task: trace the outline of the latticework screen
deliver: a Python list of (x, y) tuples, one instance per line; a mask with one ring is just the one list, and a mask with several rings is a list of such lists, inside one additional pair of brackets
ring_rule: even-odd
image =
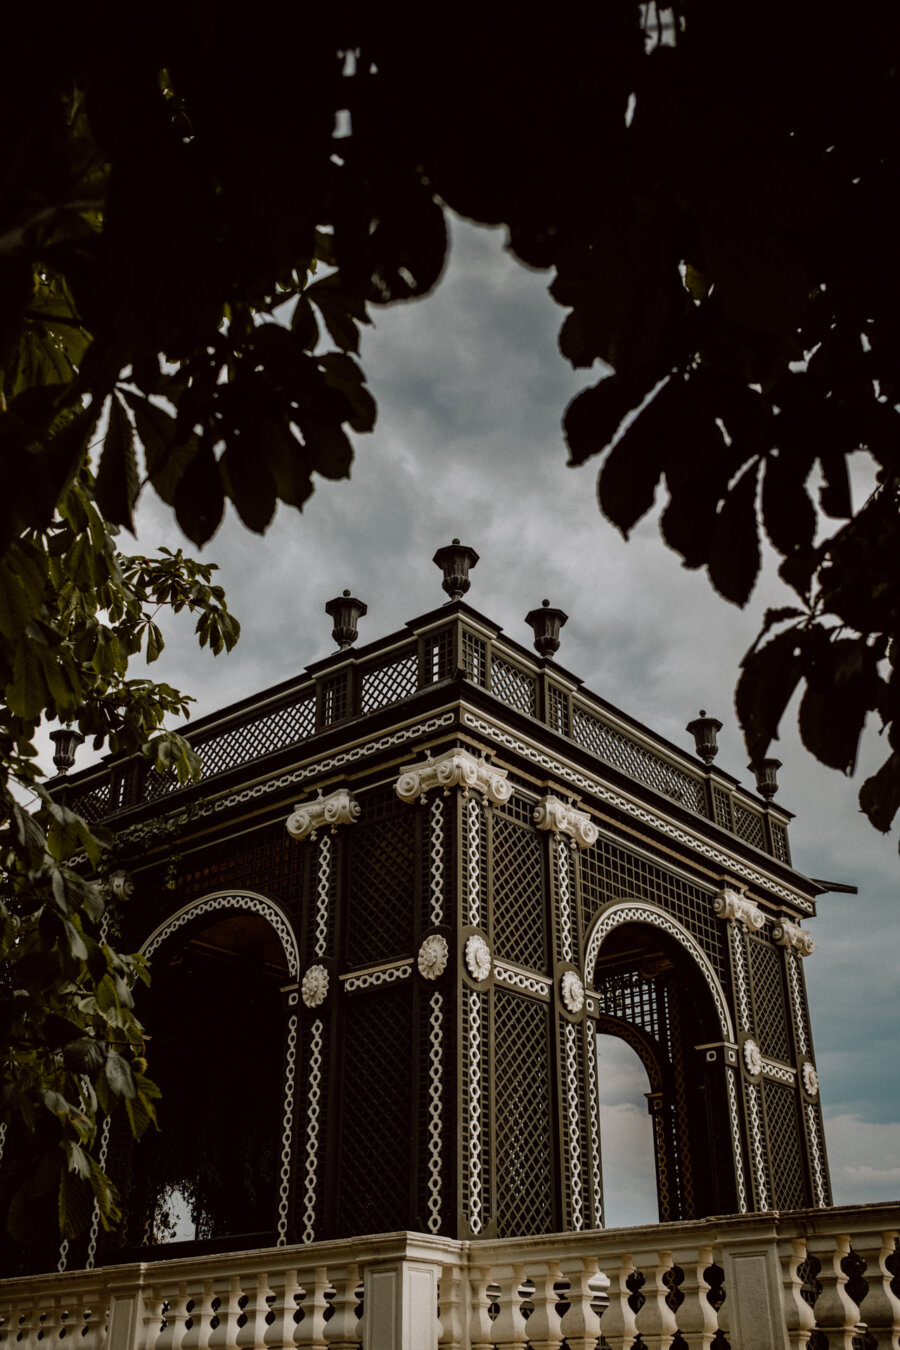
[(787, 830), (784, 825), (776, 821), (771, 821), (770, 823), (774, 856), (780, 861), (787, 865), (791, 863)]
[(570, 734), (568, 699), (564, 691), (551, 684), (548, 689), (547, 700), (547, 722), (555, 730), (566, 736)]
[(415, 648), (411, 648), (401, 654), (392, 656), (391, 660), (377, 667), (363, 671), (361, 686), (361, 712), (367, 713), (401, 700), (416, 691), (418, 679), (418, 660)]
[(240, 726), (215, 734), (195, 745), (202, 759), (204, 779), (229, 769), (256, 759), (300, 741), (313, 734), (315, 727), (315, 696), (311, 693), (300, 701), (261, 716)]
[[(179, 877), (177, 894), (181, 904), (197, 896), (232, 887), (245, 887), (275, 899), (291, 914), (299, 914), (301, 909), (307, 850), (287, 835), (283, 822), (279, 821), (250, 834), (222, 841), (197, 853), (190, 853), (186, 869)], [(172, 892), (162, 892), (162, 909), (172, 909)]]
[(451, 630), (447, 629), (425, 639), (424, 667), (426, 683), (433, 683), (448, 677), (452, 672), (453, 635)]
[(668, 1048), (669, 1037), (665, 985), (657, 979), (643, 978), (637, 969), (613, 973), (599, 980), (596, 985), (598, 1010), (605, 1015), (626, 1021), (639, 1028), (652, 1038)]
[(321, 716), (323, 725), (327, 726), (341, 719), (347, 715), (347, 676), (342, 673), (331, 679), (324, 681), (321, 686)]
[(350, 965), (362, 965), (411, 953), (415, 918), (416, 894), (415, 815), (405, 806), (400, 814), (367, 823), (362, 819), (347, 836), (350, 867), (349, 907), (347, 919), (347, 958)]
[(765, 849), (765, 840), (762, 814), (757, 811), (738, 802), (734, 801), (734, 832), (746, 842), (760, 849)]
[(548, 1006), (499, 988), (495, 989), (495, 1074), (497, 1189), (497, 1230), (499, 1238), (554, 1232), (552, 1184), (553, 1154), (550, 1089), (551, 1079)]
[(792, 1062), (791, 1045), (785, 995), (783, 963), (781, 951), (759, 938), (751, 938), (748, 945), (758, 1039), (763, 1054), (786, 1063)]
[(520, 711), (533, 716), (536, 709), (536, 681), (534, 677), (494, 655), (491, 666), (491, 691), (504, 702)]
[(543, 882), (543, 865), (541, 843), (535, 830), (494, 814), (492, 834), (493, 902), (493, 926), (496, 955), (542, 973), (547, 970), (547, 919)]
[(346, 1000), (344, 1013), (345, 1057), (342, 1089), (341, 1170), (339, 1223), (341, 1237), (406, 1229), (411, 1226), (410, 1206), (412, 1099), (411, 985), (407, 985)]
[(484, 686), (486, 682), (487, 649), (485, 641), (464, 629), (462, 635), (462, 658), (463, 666), (469, 676), (476, 684)]
[(809, 1203), (807, 1198), (796, 1092), (794, 1088), (763, 1078), (762, 1089), (773, 1193), (772, 1207), (780, 1209), (802, 1208)]
[(734, 827), (730, 794), (713, 784), (712, 791), (714, 817), (717, 824), (729, 831), (733, 831)]
[(573, 712), (572, 739), (631, 776), (686, 806), (697, 814), (705, 814), (703, 782), (677, 767), (576, 705)]
[(716, 917), (708, 894), (689, 882), (606, 840), (600, 839), (593, 847), (580, 852), (584, 922), (589, 925), (600, 906), (610, 899), (631, 897), (651, 901), (664, 907), (697, 939), (712, 963), (720, 980), (727, 980), (727, 968), (722, 943), (723, 926)]

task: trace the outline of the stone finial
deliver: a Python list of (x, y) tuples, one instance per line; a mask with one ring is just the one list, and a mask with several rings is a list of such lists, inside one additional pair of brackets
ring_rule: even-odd
[(778, 789), (777, 778), (777, 772), (782, 766), (782, 762), (774, 758), (766, 758), (759, 761), (752, 762), (747, 766), (755, 774), (758, 793), (768, 802), (774, 797)]
[(705, 764), (710, 765), (718, 752), (717, 733), (722, 730), (722, 724), (717, 718), (707, 717), (705, 710), (701, 709), (698, 718), (688, 723), (685, 730), (694, 736), (697, 756), (703, 760)]
[(461, 545), (458, 538), (454, 538), (451, 545), (437, 549), (432, 561), (443, 570), (442, 587), (452, 600), (460, 600), (470, 587), (469, 570), (477, 565), (480, 557), (475, 550)]
[(56, 748), (53, 758), (54, 764), (59, 771), (60, 775), (65, 775), (74, 764), (76, 751), (83, 742), (85, 738), (83, 734), (71, 725), (50, 732), (50, 738), (54, 743)]
[(314, 835), (318, 829), (328, 825), (333, 833), (338, 825), (355, 823), (360, 814), (361, 808), (348, 789), (342, 787), (325, 797), (320, 794), (318, 798), (310, 802), (298, 804), (286, 822), (287, 831), (293, 838), (301, 840)]
[(582, 850), (595, 843), (599, 833), (598, 828), (591, 820), (587, 812), (580, 811), (552, 795), (547, 795), (534, 807), (533, 820), (539, 830), (550, 830), (557, 834), (561, 833), (570, 836)]
[(551, 608), (548, 599), (544, 599), (540, 608), (534, 609), (527, 614), (525, 620), (532, 628), (535, 634), (533, 645), (542, 657), (550, 657), (559, 649), (560, 643), (559, 634), (568, 617), (562, 610)]
[(325, 612), (333, 619), (334, 625), (331, 635), (341, 650), (347, 649), (358, 639), (358, 620), (367, 614), (367, 607), (365, 603), (351, 596), (350, 590), (345, 589), (342, 594), (326, 603)]
[(812, 954), (816, 948), (816, 943), (809, 931), (787, 919), (782, 918), (772, 927), (772, 937), (777, 945), (796, 950), (799, 955), (804, 957)]
[(430, 755), (424, 763), (404, 766), (395, 785), (395, 790), (400, 799), (409, 804), (422, 797), (433, 787), (440, 786), (446, 791), (455, 786), (461, 786), (466, 792), (473, 788), (497, 805), (509, 800), (513, 791), (512, 784), (508, 782), (506, 770), (494, 767), (485, 760), (477, 758), (466, 750), (452, 749), (433, 759)]
[(713, 902), (714, 911), (720, 918), (727, 919), (742, 923), (749, 931), (759, 932), (765, 924), (765, 916), (754, 901), (729, 888), (724, 888), (718, 892)]

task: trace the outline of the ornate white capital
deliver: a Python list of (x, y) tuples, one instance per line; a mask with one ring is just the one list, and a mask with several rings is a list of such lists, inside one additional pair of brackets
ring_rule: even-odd
[(440, 934), (431, 934), (423, 940), (418, 953), (417, 964), (418, 969), (423, 978), (433, 981), (439, 978), (446, 968), (448, 962), (449, 950), (446, 938)]
[(505, 803), (512, 795), (512, 784), (507, 781), (507, 770), (493, 767), (486, 759), (479, 759), (464, 749), (453, 749), (434, 758), (430, 756), (423, 764), (404, 766), (395, 786), (395, 791), (404, 802), (411, 803), (425, 795), (430, 788), (440, 786), (447, 792), (453, 787), (461, 785), (466, 793), (473, 788), (495, 804)]
[(590, 819), (588, 813), (576, 809), (552, 795), (548, 795), (534, 808), (533, 819), (538, 829), (567, 834), (573, 838), (580, 848), (586, 848), (595, 843), (599, 833), (598, 828)]
[(133, 895), (135, 887), (130, 872), (120, 869), (110, 875), (108, 879), (108, 886), (111, 895), (121, 901), (128, 901)]
[(327, 995), (329, 986), (329, 977), (327, 969), (321, 965), (316, 964), (309, 967), (303, 977), (301, 988), (301, 993), (305, 1007), (312, 1008), (320, 1006), (324, 1001)]
[(779, 945), (786, 948), (793, 948), (799, 955), (804, 957), (812, 954), (816, 948), (816, 944), (809, 931), (787, 919), (782, 919), (772, 927), (772, 935), (775, 942)]
[(569, 1012), (574, 1014), (580, 1011), (584, 1004), (585, 998), (584, 986), (578, 974), (572, 970), (563, 972), (560, 984), (562, 1001)]
[(481, 981), (487, 978), (491, 971), (491, 953), (488, 945), (484, 938), (474, 933), (467, 940), (465, 947), (465, 959), (469, 973), (474, 980)]
[(713, 902), (714, 911), (720, 918), (733, 920), (741, 923), (749, 930), (757, 932), (762, 929), (765, 923), (764, 915), (755, 902), (728, 887), (718, 892)]
[(743, 1050), (744, 1062), (749, 1073), (753, 1075), (757, 1075), (762, 1071), (763, 1063), (761, 1052), (756, 1042), (751, 1039), (744, 1041)]
[(304, 803), (298, 804), (286, 822), (286, 827), (290, 835), (299, 840), (305, 839), (324, 826), (330, 826), (333, 832), (338, 825), (355, 823), (360, 814), (361, 808), (348, 789), (341, 788), (324, 797), (320, 793), (317, 799)]

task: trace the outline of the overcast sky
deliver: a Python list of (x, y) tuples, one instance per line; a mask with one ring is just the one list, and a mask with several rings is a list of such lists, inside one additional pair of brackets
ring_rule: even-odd
[[(216, 563), (244, 632), (235, 652), (215, 660), (192, 646), (189, 625), (172, 626), (168, 651), (153, 673), (197, 696), (196, 716), (284, 679), (334, 650), (324, 603), (347, 587), (368, 605), (359, 642), (377, 639), (444, 601), (433, 551), (457, 536), (481, 555), (467, 599), (521, 643), (532, 641), (523, 616), (545, 597), (569, 614), (558, 659), (591, 689), (688, 750), (693, 748), (684, 726), (703, 707), (724, 722), (717, 764), (754, 788), (732, 706), (737, 668), (767, 605), (785, 602), (771, 565), (744, 613), (715, 596), (704, 573), (689, 573), (661, 540), (655, 520), (645, 521), (627, 544), (598, 513), (595, 464), (568, 469), (560, 419), (569, 398), (597, 376), (568, 369), (555, 341), (563, 313), (545, 293), (550, 275), (526, 271), (503, 252), (503, 234), (454, 222), (450, 265), (434, 296), (375, 314), (375, 328), (365, 331), (362, 358), (380, 412), (375, 434), (359, 438), (350, 482), (321, 482), (302, 515), (282, 507), (264, 539), (250, 534), (231, 516), (202, 554)], [(795, 865), (809, 875), (858, 884), (860, 896), (824, 896), (812, 928), (819, 950), (805, 962), (836, 1204), (876, 1201), (900, 1196), (900, 1110), (896, 1042), (900, 938), (897, 839), (879, 836), (857, 811), (858, 785), (817, 764), (800, 745), (792, 723), (782, 727), (779, 801), (797, 814), (790, 833)], [(606, 1072), (604, 1160), (611, 1223), (656, 1219), (643, 1178), (653, 1173), (643, 1071), (632, 1052), (610, 1061)], [(149, 501), (140, 513), (141, 546), (187, 546), (161, 504)], [(880, 743), (864, 760), (876, 767)]]

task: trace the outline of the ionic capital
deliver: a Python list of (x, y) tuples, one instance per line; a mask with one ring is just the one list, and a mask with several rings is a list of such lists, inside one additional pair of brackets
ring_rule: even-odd
[(578, 810), (552, 795), (548, 795), (534, 808), (533, 819), (538, 829), (569, 835), (580, 848), (584, 849), (595, 843), (599, 833), (598, 828), (591, 820), (588, 813)]
[(295, 809), (286, 822), (287, 831), (293, 838), (301, 840), (313, 835), (321, 828), (328, 826), (333, 831), (340, 825), (356, 823), (362, 809), (348, 788), (341, 788), (331, 793), (326, 797), (320, 793), (318, 799), (297, 805)]
[(782, 918), (773, 926), (772, 933), (773, 940), (780, 946), (796, 950), (799, 955), (804, 957), (812, 954), (816, 948), (816, 944), (809, 931), (787, 919)]
[(718, 892), (713, 902), (714, 911), (720, 918), (732, 920), (742, 923), (749, 931), (759, 932), (765, 924), (765, 916), (754, 901), (728, 887)]
[(465, 792), (476, 790), (494, 804), (507, 803), (514, 789), (507, 778), (507, 770), (493, 767), (486, 759), (479, 759), (464, 749), (453, 749), (434, 758), (430, 756), (424, 763), (404, 766), (394, 787), (399, 798), (409, 804), (422, 797), (434, 786), (442, 787), (446, 794), (452, 787), (461, 786)]

